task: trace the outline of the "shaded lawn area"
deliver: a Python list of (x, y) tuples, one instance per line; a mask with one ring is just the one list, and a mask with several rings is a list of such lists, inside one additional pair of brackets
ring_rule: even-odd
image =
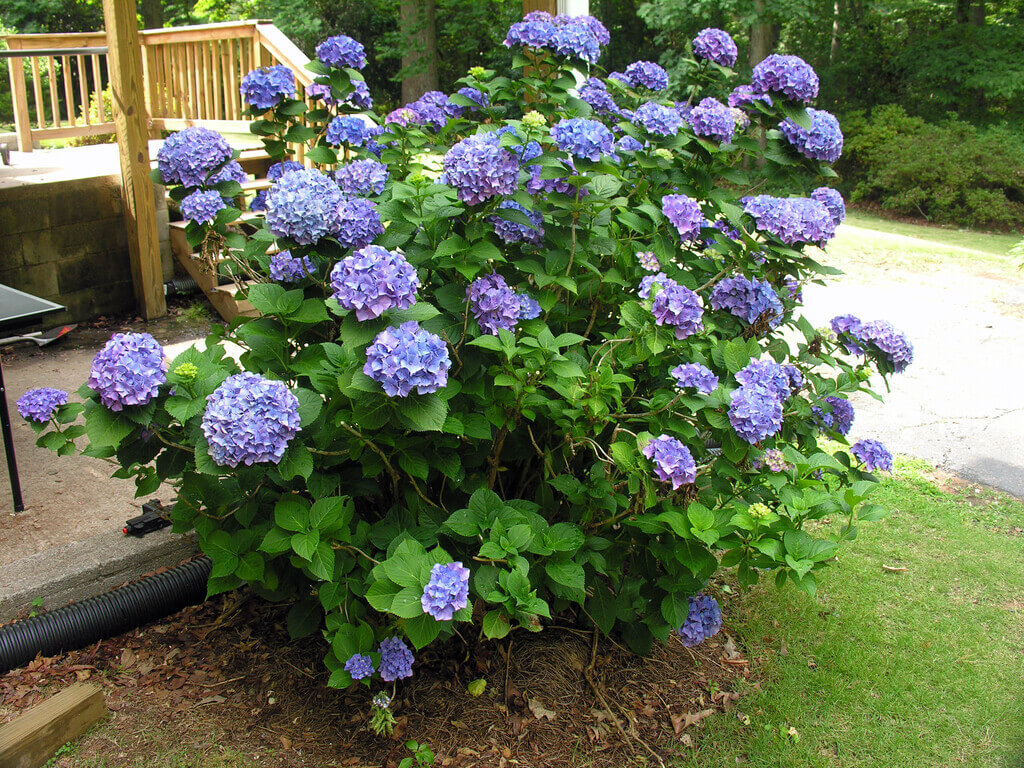
[[(895, 477), (884, 482), (877, 499), (894, 511), (885, 522), (863, 526), (859, 537), (821, 579), (822, 588), (813, 601), (790, 589), (780, 592), (766, 584), (728, 603), (729, 629), (737, 632), (754, 662), (753, 678), (761, 684), (738, 704), (750, 722), (726, 715), (708, 719), (696, 740), (696, 750), (681, 764), (691, 768), (743, 765), (770, 767), (930, 768), (961, 766), (1020, 768), (1024, 763), (1024, 501), (955, 480), (942, 481), (923, 461), (899, 461)], [(903, 573), (882, 567), (907, 568)]]
[(845, 222), (855, 227), (881, 233), (899, 235), (916, 238), (943, 246), (950, 246), (1002, 257), (1006, 256), (1009, 250), (1021, 240), (1021, 235), (992, 233), (888, 220), (863, 211), (849, 210)]

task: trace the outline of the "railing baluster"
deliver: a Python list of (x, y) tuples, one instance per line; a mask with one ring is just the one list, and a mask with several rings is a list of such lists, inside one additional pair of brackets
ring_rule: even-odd
[(91, 63), (93, 76), (94, 91), (97, 101), (97, 108), (98, 122), (103, 123), (107, 122), (103, 100), (103, 94), (104, 88), (101, 75), (101, 70), (98, 55), (93, 54)]
[(225, 78), (231, 103), (230, 114), (230, 119), (241, 119), (241, 113), (239, 106), (240, 100), (238, 74), (238, 62), (236, 56), (237, 41), (233, 40), (227, 40), (228, 60), (227, 77)]
[(78, 82), (82, 113), (84, 118), (85, 126), (91, 125), (91, 121), (88, 107), (89, 105), (89, 94), (87, 74), (84, 57), (83, 55), (77, 55), (76, 60), (78, 72)]
[(62, 123), (58, 106), (56, 75), (56, 69), (53, 56), (48, 56), (47, 62), (49, 75), (48, 80), (49, 92), (51, 111), (51, 118), (56, 127), (62, 127)]
[(65, 109), (69, 125), (73, 126), (77, 126), (77, 119), (72, 82), (72, 77), (71, 60), (69, 56), (61, 56), (61, 64), (65, 102)]
[(223, 107), (223, 88), (221, 58), (221, 41), (214, 39), (211, 43), (211, 71), (213, 98), (213, 113), (215, 119), (225, 119)]
[(173, 68), (171, 59), (170, 44), (161, 44), (161, 54), (163, 65), (164, 86), (166, 93), (166, 105), (168, 112), (168, 116), (180, 114), (177, 93), (174, 82)]
[(176, 76), (176, 80), (181, 100), (178, 115), (187, 119), (190, 117), (190, 109), (189, 96), (186, 85), (187, 81), (186, 58), (183, 44), (178, 43), (174, 47)]
[(34, 56), (30, 57), (33, 81), (33, 89), (38, 129), (42, 129), (46, 127), (45, 112), (45, 108), (42, 95), (41, 81), (38, 58)]
[(214, 109), (214, 102), (213, 93), (215, 86), (215, 81), (213, 75), (213, 67), (212, 42), (203, 40), (200, 44), (203, 58), (204, 88), (204, 105), (207, 119), (217, 119), (217, 114)]

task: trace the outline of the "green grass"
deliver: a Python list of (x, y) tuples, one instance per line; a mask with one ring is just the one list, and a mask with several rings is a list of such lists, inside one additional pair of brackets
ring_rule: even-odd
[[(888, 521), (862, 526), (860, 537), (841, 553), (839, 562), (822, 576), (822, 588), (813, 601), (793, 591), (761, 586), (729, 602), (728, 630), (735, 631), (754, 662), (753, 679), (760, 682), (760, 691), (750, 689), (737, 705), (750, 722), (728, 714), (709, 718), (696, 739), (697, 747), (681, 765), (687, 768), (719, 768), (738, 764), (766, 768), (938, 768), (942, 766), (1021, 768), (1024, 758), (1024, 502), (986, 489), (945, 492), (931, 482), (927, 464), (900, 460), (895, 477), (883, 483), (878, 500), (894, 510)], [(882, 565), (908, 568), (904, 573), (887, 572)]]
[(905, 223), (892, 221), (863, 212), (850, 210), (845, 221), (858, 228), (867, 229), (882, 233), (900, 235), (937, 243), (941, 245), (958, 247), (1004, 257), (1009, 250), (1023, 238), (1021, 234), (996, 234), (927, 225)]

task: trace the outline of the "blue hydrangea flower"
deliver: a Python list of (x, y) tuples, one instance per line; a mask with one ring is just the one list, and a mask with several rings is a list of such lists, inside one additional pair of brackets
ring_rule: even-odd
[(709, 368), (697, 363), (686, 363), (675, 367), (670, 373), (676, 381), (676, 386), (681, 389), (688, 388), (695, 388), (700, 394), (709, 395), (719, 386), (719, 379)]
[(805, 381), (803, 373), (795, 366), (791, 364), (783, 365), (783, 368), (789, 378), (790, 392), (798, 392), (803, 386)]
[(644, 299), (650, 298), (652, 290), (655, 285), (659, 286), (660, 290), (664, 290), (668, 285), (675, 282), (663, 272), (658, 272), (657, 274), (644, 276), (641, 280), (638, 290), (638, 295)]
[(353, 80), (352, 85), (354, 90), (346, 99), (347, 104), (357, 109), (366, 110), (372, 109), (373, 105), (373, 100), (368, 87), (364, 80)]
[(243, 78), (239, 89), (242, 97), (246, 104), (262, 110), (268, 110), (275, 107), (287, 98), (294, 98), (296, 91), (294, 73), (285, 65), (276, 65), (269, 67), (256, 69), (251, 71)]
[(335, 180), (344, 195), (350, 197), (359, 197), (383, 194), (389, 175), (389, 171), (386, 165), (372, 159), (356, 160), (338, 167), (334, 174)]
[(209, 178), (207, 185), (214, 185), (229, 181), (234, 181), (240, 184), (244, 183), (249, 179), (241, 165), (235, 160), (231, 160)]
[(517, 45), (538, 48), (544, 48), (550, 45), (554, 36), (554, 25), (551, 21), (541, 20), (525, 20), (512, 24), (504, 41), (505, 46), (510, 48)]
[(641, 251), (636, 254), (637, 259), (643, 269), (653, 272), (658, 272), (661, 267), (660, 261), (653, 251)]
[(779, 129), (786, 138), (800, 153), (809, 158), (831, 163), (836, 162), (841, 155), (844, 139), (838, 120), (828, 111), (807, 108), (813, 124), (809, 132), (788, 118), (779, 124)]
[(510, 28), (504, 43), (508, 47), (518, 45), (551, 50), (562, 56), (579, 59), (594, 64), (600, 56), (601, 47), (609, 42), (610, 36), (603, 24), (592, 16), (552, 16), (545, 12), (538, 11), (527, 14), (521, 22), (514, 23)]
[(852, 427), (855, 416), (855, 410), (853, 404), (847, 399), (829, 395), (824, 401), (829, 407), (828, 412), (818, 406), (812, 406), (812, 412), (821, 422), (824, 426), (842, 435), (847, 435)]
[(560, 150), (568, 152), (576, 157), (597, 161), (604, 155), (614, 155), (614, 137), (609, 129), (599, 121), (582, 118), (564, 119), (552, 127), (551, 135)]
[(783, 412), (782, 403), (773, 391), (761, 386), (742, 386), (733, 393), (728, 415), (731, 424), (738, 435), (748, 443), (754, 444), (776, 433), (781, 429)]
[(326, 104), (331, 105), (335, 103), (332, 90), (330, 85), (315, 82), (305, 87), (305, 95), (308, 99), (317, 100), (322, 100)]
[(693, 109), (693, 106), (687, 102), (674, 102), (673, 107), (683, 122), (688, 121), (689, 116)]
[(315, 273), (315, 267), (311, 259), (307, 256), (300, 258), (292, 256), (290, 250), (284, 250), (272, 255), (269, 264), (269, 276), (274, 280), (290, 283), (297, 282)]
[(329, 66), (341, 68), (351, 68), (361, 70), (367, 63), (364, 46), (352, 38), (345, 35), (336, 35), (329, 38), (318, 45), (316, 49), (316, 56), (320, 61)]
[(290, 171), (304, 170), (305, 166), (301, 163), (294, 161), (286, 160), (272, 164), (268, 169), (266, 175), (266, 179), (271, 182), (278, 181), (286, 173)]
[(768, 106), (772, 106), (772, 101), (769, 95), (762, 93), (756, 92), (752, 85), (739, 85), (729, 94), (727, 102), (729, 107), (735, 108), (739, 108), (752, 105), (759, 100)]
[(766, 195), (760, 195), (743, 199), (745, 212), (752, 216), (756, 222), (757, 229), (772, 234), (788, 245), (799, 243), (813, 243), (822, 245), (834, 236), (836, 226), (827, 208), (820, 201), (809, 198), (779, 198)]
[(379, 644), (380, 662), (380, 678), (385, 682), (393, 682), (399, 679), (407, 678), (412, 676), (412, 666), (414, 659), (412, 652), (401, 638), (396, 636), (383, 639)]
[(692, 647), (717, 634), (721, 630), (722, 620), (719, 604), (713, 597), (705, 594), (699, 594), (689, 598), (689, 609), (687, 619), (683, 626), (677, 630), (684, 646)]
[(819, 79), (813, 68), (798, 56), (775, 54), (771, 54), (754, 67), (751, 80), (752, 89), (758, 93), (779, 93), (794, 101), (806, 103), (818, 96)]
[(809, 197), (820, 202), (826, 207), (834, 223), (838, 227), (845, 219), (846, 211), (843, 197), (839, 191), (828, 187), (819, 187), (814, 190)]
[(725, 220), (717, 220), (711, 224), (711, 227), (719, 231), (725, 237), (711, 236), (705, 238), (705, 247), (719, 242), (732, 241), (740, 242), (742, 236), (739, 230), (734, 228)]
[(338, 211), (343, 199), (341, 192), (331, 178), (316, 169), (304, 169), (285, 172), (269, 190), (266, 199), (266, 226), (274, 235), (288, 237), (301, 244), (309, 245), (337, 232), (339, 225)]
[(657, 324), (673, 326), (676, 338), (682, 340), (703, 329), (703, 304), (698, 294), (670, 279), (663, 289), (654, 297), (651, 310)]
[(353, 680), (360, 680), (373, 676), (375, 669), (372, 659), (367, 655), (355, 653), (346, 662), (344, 666), (345, 671), (349, 673)]
[(504, 278), (497, 274), (488, 274), (475, 279), (467, 288), (467, 296), (470, 308), (484, 333), (497, 336), (500, 329), (513, 330), (519, 318), (521, 308), (518, 296), (507, 284)]
[(662, 105), (652, 101), (648, 101), (639, 107), (634, 113), (631, 119), (632, 123), (642, 128), (649, 134), (660, 136), (676, 135), (682, 124), (682, 119), (676, 110)]
[(895, 372), (903, 372), (913, 361), (913, 346), (904, 333), (900, 331), (887, 321), (877, 320), (862, 324), (858, 336), (860, 342), (870, 344), (877, 348), (893, 367)]
[(367, 141), (367, 125), (361, 118), (351, 115), (343, 115), (334, 118), (328, 125), (325, 136), (327, 142), (334, 146), (339, 146), (344, 143), (354, 147), (362, 146)]
[(172, 134), (164, 141), (157, 154), (158, 168), (165, 184), (180, 184), (186, 187), (198, 187), (206, 184), (208, 175), (231, 158), (232, 150), (225, 140), (219, 133), (204, 127), (195, 126)]
[(619, 109), (604, 82), (597, 78), (591, 76), (579, 90), (578, 94), (580, 99), (590, 105), (594, 112), (600, 115), (618, 115)]
[(520, 304), (519, 319), (524, 320), (530, 320), (535, 319), (540, 316), (542, 309), (539, 303), (529, 293), (517, 293), (516, 295)]
[(707, 97), (691, 110), (687, 120), (696, 135), (714, 139), (724, 144), (732, 141), (736, 125), (734, 117), (728, 108), (716, 99)]
[(335, 237), (345, 248), (360, 248), (370, 244), (375, 238), (385, 231), (375, 204), (371, 201), (360, 198), (348, 198), (342, 200), (337, 209), (337, 230)]
[(389, 397), (406, 397), (415, 390), (419, 394), (430, 394), (446, 386), (451, 363), (447, 347), (441, 338), (422, 329), (416, 321), (409, 321), (398, 327), (390, 327), (379, 333), (366, 351), (367, 359), (362, 372), (380, 384)]
[(790, 377), (785, 367), (770, 360), (754, 360), (735, 374), (736, 381), (745, 387), (764, 387), (782, 402), (791, 396), (791, 382)]
[[(489, 95), (478, 89), (470, 87), (464, 87), (457, 90), (457, 94), (475, 103), (476, 106), (471, 106), (467, 108), (471, 111), (477, 111), (481, 108), (485, 108), (490, 106), (490, 102)], [(451, 104), (452, 109), (457, 111), (456, 116), (461, 116), (465, 108), (459, 105)]]
[(765, 451), (761, 460), (764, 465), (768, 467), (771, 472), (782, 472), (788, 470), (793, 466), (786, 459), (784, 454), (781, 450), (773, 448)]
[(832, 318), (830, 322), (831, 328), (836, 335), (842, 337), (842, 341), (848, 353), (863, 355), (865, 350), (857, 343), (860, 339), (860, 333), (863, 323), (859, 318), (853, 315), (840, 315)]
[(851, 454), (863, 463), (868, 472), (881, 471), (891, 472), (893, 468), (893, 457), (884, 444), (879, 441), (871, 439), (867, 439), (856, 442), (851, 448)]
[(16, 405), (19, 413), (23, 419), (43, 423), (48, 422), (54, 415), (59, 407), (66, 404), (68, 400), (68, 393), (62, 390), (48, 387), (28, 389), (17, 401)]
[(415, 301), (420, 282), (414, 267), (398, 251), (389, 251), (379, 246), (369, 245), (338, 262), (333, 268), (330, 278), (334, 297), (343, 308), (355, 311), (356, 318), (361, 321), (372, 319), (391, 309), (408, 309)]
[(618, 139), (615, 144), (615, 149), (621, 152), (635, 152), (643, 149), (643, 145), (638, 140), (627, 134)]
[(202, 224), (211, 224), (221, 210), (227, 207), (221, 195), (215, 191), (195, 191), (184, 198), (180, 204), (180, 210), (184, 220)]
[(113, 335), (93, 360), (87, 386), (99, 394), (102, 405), (113, 411), (121, 411), (125, 406), (144, 405), (158, 394), (160, 385), (167, 381), (164, 366), (164, 351), (154, 337), (147, 333), (118, 333)]
[(705, 218), (697, 201), (685, 195), (674, 194), (664, 196), (662, 200), (662, 211), (677, 230), (682, 241), (696, 240), (699, 236), (701, 227), (705, 225)]
[(688, 448), (676, 438), (666, 435), (661, 435), (648, 442), (642, 449), (642, 454), (654, 463), (654, 474), (662, 482), (671, 482), (674, 491), (696, 481), (696, 465), (692, 455)]
[(724, 67), (731, 68), (735, 66), (738, 55), (738, 48), (729, 34), (723, 30), (716, 28), (706, 28), (701, 30), (693, 40), (693, 52), (696, 58), (709, 60)]
[(637, 61), (628, 65), (624, 73), (631, 87), (636, 88), (643, 87), (653, 91), (660, 91), (668, 88), (668, 74), (666, 70), (654, 62), (646, 61)]
[(250, 212), (262, 212), (266, 211), (266, 199), (268, 190), (264, 189), (257, 191), (249, 205)]
[(244, 372), (228, 377), (207, 399), (207, 405), (201, 424), (204, 435), (209, 445), (210, 458), (218, 465), (236, 467), (240, 464), (250, 466), (255, 463), (279, 463), (290, 441), (300, 429), (297, 398), (283, 382), (267, 379), (253, 372)]
[(457, 105), (452, 104), (446, 95), (438, 91), (428, 91), (415, 101), (407, 104), (390, 114), (387, 121), (397, 123), (404, 126), (411, 124), (417, 124), (439, 129), (447, 123), (450, 117), (457, 116), (463, 109)]
[(445, 182), (456, 189), (460, 200), (470, 204), (477, 204), (494, 197), (511, 195), (517, 187), (519, 162), (515, 154), (500, 146), (500, 137), (497, 132), (488, 132), (471, 136), (456, 143), (446, 154), (443, 162)]
[(430, 578), (424, 589), (421, 599), (421, 605), (424, 613), (431, 615), (436, 621), (451, 621), (456, 612), (461, 610), (467, 606), (470, 571), (459, 561), (443, 564), (438, 563), (432, 566)]
[(418, 122), (418, 117), (414, 111), (407, 105), (395, 109), (385, 117), (385, 124), (391, 124), (407, 127), (410, 123), (414, 124)]
[(769, 326), (774, 328), (780, 323), (784, 310), (782, 304), (770, 283), (753, 278), (749, 279), (742, 275), (737, 274), (720, 280), (713, 288), (709, 300), (713, 309), (727, 311), (751, 325), (763, 317), (769, 317)]
[(489, 216), (487, 220), (493, 224), (497, 235), (506, 243), (513, 243), (523, 241), (533, 244), (539, 244), (542, 240), (544, 235), (543, 218), (539, 212), (527, 209), (512, 200), (505, 200), (497, 208), (502, 209), (510, 209), (517, 210), (528, 218), (532, 226), (527, 226), (521, 223), (508, 220), (497, 214)]

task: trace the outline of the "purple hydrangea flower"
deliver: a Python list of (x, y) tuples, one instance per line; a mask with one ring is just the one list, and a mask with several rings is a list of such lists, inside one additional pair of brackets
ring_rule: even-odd
[(368, 110), (373, 107), (373, 100), (368, 87), (364, 80), (353, 80), (352, 84), (354, 91), (346, 98), (346, 103), (357, 109)]
[(830, 407), (827, 412), (819, 406), (812, 407), (812, 413), (819, 418), (823, 425), (841, 435), (848, 435), (855, 417), (855, 410), (853, 404), (847, 399), (829, 395), (824, 401)]
[(674, 491), (685, 485), (692, 484), (696, 479), (696, 465), (690, 450), (676, 438), (666, 435), (660, 435), (646, 444), (642, 450), (643, 455), (654, 462), (654, 474), (661, 482), (671, 482)]
[(415, 124), (418, 120), (418, 116), (410, 106), (406, 105), (392, 110), (385, 118), (385, 123), (407, 127), (410, 123)]
[(913, 346), (904, 333), (900, 331), (887, 321), (877, 320), (863, 324), (859, 331), (859, 342), (873, 344), (883, 355), (893, 367), (895, 372), (903, 372), (913, 361)]
[(760, 101), (768, 106), (772, 106), (772, 101), (769, 95), (762, 93), (756, 92), (752, 85), (739, 85), (729, 94), (727, 102), (729, 107), (735, 108), (753, 105), (755, 102)]
[(159, 386), (167, 380), (164, 365), (164, 351), (154, 337), (146, 333), (118, 333), (113, 335), (93, 360), (87, 386), (98, 393), (102, 404), (112, 411), (121, 411), (125, 406), (144, 405), (158, 394)]
[(837, 119), (828, 111), (809, 108), (807, 110), (813, 124), (809, 132), (788, 118), (779, 124), (779, 129), (785, 137), (800, 153), (809, 158), (831, 163), (836, 162), (841, 156), (844, 138)]
[(851, 448), (851, 454), (863, 463), (868, 472), (881, 471), (893, 471), (893, 457), (884, 444), (879, 441), (871, 439), (866, 439), (857, 442)]
[(735, 66), (738, 55), (738, 48), (729, 34), (723, 30), (716, 28), (706, 28), (701, 30), (693, 40), (693, 53), (697, 58), (709, 60), (724, 67), (731, 68)]
[(803, 297), (802, 287), (798, 279), (792, 276), (786, 276), (783, 282), (783, 288), (785, 289), (787, 298), (796, 304), (802, 303)]
[(274, 235), (289, 237), (301, 244), (309, 245), (337, 232), (339, 225), (338, 209), (342, 202), (342, 193), (330, 178), (318, 170), (304, 168), (285, 172), (269, 190), (266, 199), (266, 225)]
[[(719, 231), (724, 235), (726, 240), (740, 241), (742, 236), (739, 230), (734, 228), (725, 220), (718, 220), (711, 224), (711, 227)], [(716, 236), (710, 236), (705, 239), (706, 246), (719, 242), (719, 240)]]
[(334, 174), (335, 180), (344, 195), (352, 197), (379, 195), (383, 193), (389, 174), (387, 166), (374, 159), (354, 160), (338, 167)]
[(467, 606), (470, 571), (459, 561), (443, 564), (438, 563), (432, 566), (430, 578), (421, 597), (422, 610), (438, 621), (451, 621), (456, 612), (461, 610)]
[(689, 598), (689, 609), (687, 619), (683, 626), (679, 628), (678, 632), (684, 646), (692, 647), (717, 634), (721, 630), (722, 620), (719, 604), (713, 597), (705, 594), (700, 594)]
[(180, 204), (181, 214), (185, 220), (201, 224), (211, 224), (219, 212), (226, 207), (223, 199), (217, 191), (195, 191), (183, 199)]
[(668, 88), (668, 74), (665, 69), (653, 62), (647, 61), (637, 61), (628, 65), (624, 73), (630, 86), (634, 88), (644, 87), (653, 91), (660, 91)]
[(206, 184), (208, 175), (231, 158), (232, 150), (223, 137), (213, 130), (196, 126), (171, 134), (164, 142), (157, 154), (158, 168), (165, 184), (180, 184), (186, 187), (198, 187)]
[(772, 448), (765, 451), (761, 461), (773, 472), (784, 472), (792, 466), (786, 459), (782, 451), (776, 448)]
[(375, 669), (372, 659), (367, 655), (356, 653), (351, 656), (346, 662), (344, 666), (345, 671), (349, 673), (353, 680), (360, 680), (373, 676)]
[(661, 267), (660, 261), (653, 251), (641, 251), (636, 254), (637, 259), (643, 269), (653, 272), (658, 272)]
[(676, 110), (662, 105), (652, 101), (648, 101), (639, 107), (632, 116), (631, 123), (643, 128), (649, 134), (660, 136), (676, 135), (682, 124), (682, 119)]
[(836, 227), (844, 221), (846, 213), (845, 204), (842, 196), (840, 192), (834, 189), (827, 187), (819, 187), (814, 190), (809, 197), (820, 202), (826, 207)]
[(389, 251), (380, 246), (368, 245), (338, 262), (332, 270), (330, 278), (334, 297), (342, 308), (355, 311), (356, 318), (361, 321), (377, 318), (384, 312), (393, 309), (407, 309), (415, 303), (420, 281), (414, 267), (398, 251)]
[(507, 47), (518, 45), (549, 49), (562, 56), (580, 59), (592, 64), (599, 58), (601, 46), (607, 44), (610, 38), (607, 30), (596, 18), (589, 16), (559, 16), (555, 17), (543, 12), (532, 12), (525, 16), (522, 22), (513, 23), (504, 42)]
[(380, 678), (385, 682), (393, 682), (399, 679), (407, 678), (412, 676), (412, 665), (414, 661), (414, 656), (403, 640), (396, 636), (383, 639), (379, 644), (380, 662)]
[(775, 236), (788, 245), (799, 243), (813, 243), (822, 245), (834, 236), (836, 226), (827, 208), (820, 201), (809, 198), (779, 198), (766, 195), (759, 195), (754, 197), (744, 198), (745, 211), (755, 219), (757, 228)]
[[(485, 108), (490, 106), (489, 95), (478, 89), (470, 87), (459, 88), (457, 93), (461, 96), (475, 103), (477, 106), (469, 106), (470, 111), (476, 111), (481, 108)], [(464, 109), (462, 106), (453, 104), (452, 107), (458, 110), (456, 116), (461, 115)]]
[(505, 46), (510, 48), (515, 45), (526, 46), (536, 48), (544, 48), (550, 45), (554, 36), (554, 25), (551, 21), (538, 19), (526, 19), (512, 24), (504, 41)]
[(770, 360), (754, 360), (734, 375), (736, 379), (743, 387), (762, 387), (766, 389), (782, 402), (791, 396), (790, 377), (785, 367)]
[(728, 416), (731, 424), (739, 436), (751, 445), (777, 433), (781, 429), (783, 412), (782, 403), (773, 391), (763, 386), (742, 386), (733, 393)]
[(790, 55), (771, 54), (754, 67), (751, 80), (752, 89), (758, 93), (779, 93), (794, 101), (806, 103), (818, 95), (819, 79), (812, 67), (799, 57)]
[(17, 401), (16, 405), (19, 413), (24, 419), (41, 423), (46, 423), (53, 417), (59, 407), (66, 404), (68, 400), (68, 393), (62, 390), (48, 387), (28, 389)]
[(520, 304), (519, 319), (524, 320), (530, 320), (535, 319), (540, 316), (542, 309), (539, 303), (529, 293), (518, 293), (516, 295)]
[(641, 280), (638, 290), (638, 295), (644, 299), (650, 298), (653, 286), (658, 285), (662, 291), (670, 284), (675, 282), (663, 272), (658, 272), (657, 274), (644, 276)]
[(294, 98), (296, 91), (294, 73), (285, 65), (276, 65), (269, 67), (256, 69), (251, 71), (242, 79), (239, 90), (245, 103), (253, 107), (264, 110), (268, 110), (275, 107), (287, 98)]
[(783, 366), (784, 369), (789, 379), (790, 393), (799, 391), (803, 386), (805, 381), (803, 373), (794, 365), (788, 364)]
[(527, 209), (512, 200), (504, 200), (497, 208), (502, 209), (516, 209), (528, 218), (533, 226), (527, 226), (521, 223), (506, 219), (497, 214), (489, 216), (487, 220), (494, 225), (495, 231), (504, 242), (511, 243), (522, 241), (533, 244), (539, 244), (542, 240), (544, 235), (543, 218), (539, 212)]
[(461, 113), (462, 108), (457, 105), (452, 104), (446, 95), (438, 91), (428, 91), (415, 101), (405, 105), (402, 109), (408, 111), (402, 113), (395, 122), (405, 125), (412, 123), (424, 125), (439, 129), (445, 125), (450, 117), (454, 117)]
[(738, 274), (720, 280), (713, 288), (709, 300), (713, 309), (727, 311), (751, 325), (768, 313), (770, 327), (776, 327), (781, 321), (784, 310), (782, 304), (770, 283), (753, 278), (749, 279), (742, 275)]
[(579, 90), (579, 98), (591, 106), (594, 112), (600, 115), (618, 115), (619, 109), (604, 82), (597, 78), (591, 77), (586, 82)]
[(518, 179), (519, 162), (515, 154), (500, 146), (500, 137), (496, 131), (471, 136), (456, 143), (445, 155), (443, 164), (446, 183), (456, 189), (460, 200), (470, 204), (476, 204), (497, 196), (509, 196), (515, 191)]
[(248, 179), (247, 175), (239, 163), (235, 160), (231, 160), (209, 178), (207, 185), (214, 185), (229, 181), (234, 181), (240, 184), (245, 183)]
[(228, 377), (208, 398), (201, 426), (209, 446), (210, 457), (217, 465), (235, 467), (241, 464), (249, 466), (255, 463), (279, 463), (289, 442), (300, 429), (297, 399), (282, 381), (270, 380), (249, 371)]
[(683, 241), (695, 240), (699, 237), (701, 228), (705, 223), (705, 218), (697, 201), (685, 195), (673, 194), (664, 196), (662, 200), (662, 211), (669, 220), (675, 227)]
[(336, 35), (329, 38), (318, 45), (316, 49), (316, 55), (319, 60), (329, 66), (341, 68), (345, 67), (361, 70), (367, 63), (364, 46), (352, 38), (345, 35)]
[(635, 152), (643, 149), (643, 145), (637, 139), (627, 134), (618, 139), (615, 144), (615, 149), (621, 152)]
[(305, 87), (305, 95), (308, 99), (321, 100), (330, 105), (335, 103), (330, 84), (323, 84), (314, 82)]
[(736, 125), (735, 120), (728, 107), (712, 97), (707, 97), (692, 109), (687, 119), (696, 135), (706, 137), (717, 140), (724, 144), (732, 141)]
[(422, 329), (416, 321), (409, 321), (398, 327), (390, 327), (378, 334), (366, 352), (367, 359), (362, 372), (381, 385), (389, 397), (406, 397), (414, 390), (419, 394), (430, 394), (446, 386), (451, 363), (447, 347), (441, 338)]
[(651, 310), (657, 324), (673, 326), (677, 340), (682, 340), (703, 329), (703, 304), (698, 294), (670, 279), (663, 289), (654, 297)]
[(266, 179), (271, 182), (278, 181), (286, 173), (290, 171), (303, 170), (306, 168), (301, 163), (294, 161), (286, 160), (272, 164), (269, 168), (266, 175)]
[(264, 189), (257, 191), (249, 205), (250, 212), (263, 212), (267, 210), (266, 199), (268, 190)]
[(863, 323), (859, 318), (853, 315), (841, 315), (832, 318), (830, 325), (833, 331), (838, 336), (846, 335), (846, 338), (842, 339), (844, 345), (848, 353), (864, 355), (864, 349), (857, 343), (860, 339), (860, 333)]
[(351, 115), (343, 115), (334, 118), (327, 127), (325, 137), (327, 142), (334, 146), (339, 146), (345, 143), (354, 147), (362, 146), (367, 141), (367, 125), (361, 118)]
[(269, 276), (274, 280), (290, 283), (297, 282), (315, 273), (315, 267), (310, 257), (292, 257), (290, 250), (284, 250), (272, 255), (269, 264)]
[(681, 389), (688, 388), (695, 388), (700, 394), (709, 395), (719, 386), (719, 379), (709, 368), (697, 363), (686, 363), (675, 367), (670, 373), (676, 381), (676, 386)]
[(337, 209), (337, 230), (335, 237), (345, 248), (361, 248), (369, 244), (385, 231), (376, 206), (372, 201), (359, 198), (348, 198), (342, 200)]
[(687, 102), (674, 102), (673, 107), (683, 121), (688, 121), (689, 116), (693, 110), (693, 106)]
[(500, 329), (513, 330), (519, 317), (521, 307), (518, 296), (508, 286), (504, 278), (497, 274), (489, 274), (475, 279), (468, 287), (467, 292), (470, 308), (484, 333), (497, 336)]
[(614, 138), (610, 130), (599, 121), (582, 118), (562, 119), (551, 130), (551, 135), (559, 149), (570, 153), (576, 157), (599, 161), (603, 155), (614, 155)]

